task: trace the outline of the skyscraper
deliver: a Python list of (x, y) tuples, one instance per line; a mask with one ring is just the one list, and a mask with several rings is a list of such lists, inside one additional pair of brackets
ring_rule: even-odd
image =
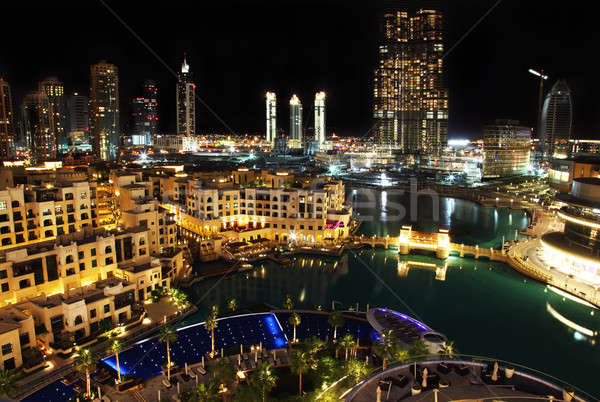
[(486, 125), (484, 129), (483, 148), (483, 152), (484, 158), (482, 176), (489, 179), (495, 178), (515, 176), (527, 174), (530, 162), (531, 140), (532, 130), (530, 127), (520, 126), (519, 121), (511, 120), (496, 120), (494, 124)]
[(550, 158), (556, 155), (566, 155), (568, 152), (569, 140), (571, 136), (572, 122), (572, 102), (570, 90), (565, 80), (558, 80), (547, 95), (544, 102), (542, 110), (542, 130), (543, 138), (539, 139), (544, 142), (543, 146), (545, 154)]
[(118, 158), (120, 141), (119, 133), (119, 94), (118, 71), (117, 67), (104, 61), (100, 62), (91, 66), (90, 103), (90, 116), (94, 150), (99, 159), (106, 161), (113, 161)]
[(133, 98), (131, 102), (131, 107), (132, 111), (131, 116), (131, 145), (136, 146), (152, 146), (153, 135), (157, 133), (158, 119), (157, 87), (154, 81), (146, 80), (142, 87), (142, 97)]
[(68, 140), (70, 144), (76, 146), (91, 143), (89, 136), (89, 109), (88, 97), (77, 93), (75, 93), (67, 98), (68, 122)]
[(13, 158), (15, 155), (15, 149), (16, 133), (15, 129), (13, 104), (10, 85), (0, 77), (0, 160), (5, 160)]
[(289, 103), (290, 107), (290, 117), (289, 148), (302, 148), (302, 143), (303, 136), (302, 129), (303, 131), (302, 116), (303, 110), (302, 105), (298, 97), (294, 94), (291, 98)]
[(314, 124), (315, 136), (314, 140), (321, 146), (324, 144), (326, 137), (326, 130), (325, 107), (325, 92), (321, 91), (316, 93), (315, 97), (314, 106)]
[(177, 130), (177, 134), (183, 134), (188, 136), (196, 134), (195, 107), (195, 85), (192, 81), (192, 77), (190, 71), (190, 67), (187, 63), (185, 56), (180, 70), (182, 71), (178, 74), (178, 80), (176, 88), (176, 98)]
[(56, 159), (57, 152), (56, 137), (52, 131), (51, 114), (51, 109), (48, 97), (45, 92), (39, 91), (35, 91), (26, 95), (23, 102), (23, 115), (25, 135), (30, 158), (35, 163), (43, 161)]
[(440, 152), (447, 142), (448, 93), (442, 82), (443, 64), (442, 60), (443, 50), (442, 15), (439, 11), (422, 9), (412, 16), (405, 12), (385, 13), (383, 21), (383, 40), (379, 48), (379, 62), (374, 75), (374, 135), (378, 144), (412, 153), (425, 153)]
[(66, 117), (66, 103), (64, 93), (64, 87), (62, 82), (55, 77), (49, 77), (39, 83), (38, 91), (45, 93), (48, 99), (49, 105), (49, 114), (51, 135), (55, 135), (56, 139), (57, 152), (60, 154), (66, 152), (68, 148), (67, 130), (66, 126), (67, 122)]
[(273, 92), (267, 92), (266, 95), (266, 141), (271, 144), (272, 148), (277, 137), (277, 122), (276, 111), (277, 105), (276, 94)]

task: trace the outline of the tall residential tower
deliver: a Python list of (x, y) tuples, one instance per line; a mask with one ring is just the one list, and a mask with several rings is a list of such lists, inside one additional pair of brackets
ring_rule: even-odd
[(52, 131), (53, 127), (51, 121), (51, 107), (46, 93), (41, 91), (35, 91), (26, 95), (23, 102), (22, 112), (24, 124), (25, 135), (30, 158), (33, 163), (56, 159), (57, 151), (56, 137)]
[(320, 147), (324, 144), (326, 137), (326, 130), (325, 107), (325, 92), (321, 91), (316, 93), (314, 103), (314, 132), (315, 136), (314, 139)]
[(181, 71), (178, 75), (178, 80), (176, 88), (176, 96), (177, 134), (182, 134), (188, 136), (196, 134), (195, 107), (195, 84), (193, 83), (189, 65), (184, 55)]
[(131, 124), (130, 133), (132, 146), (151, 146), (153, 137), (157, 133), (158, 119), (157, 87), (154, 81), (148, 80), (143, 84), (141, 97), (132, 98), (131, 105), (132, 112), (131, 115)]
[(297, 96), (294, 94), (291, 98), (289, 103), (290, 109), (290, 121), (289, 144), (289, 148), (302, 148), (303, 132), (303, 128), (302, 117), (303, 111), (302, 104)]
[(68, 140), (71, 146), (75, 146), (88, 145), (94, 141), (90, 141), (89, 124), (89, 104), (88, 97), (80, 94), (76, 92), (67, 98), (68, 122)]
[(266, 141), (273, 147), (275, 140), (277, 137), (277, 117), (276, 113), (277, 105), (276, 94), (273, 92), (267, 92), (266, 95)]
[(379, 62), (374, 75), (374, 135), (378, 144), (410, 153), (438, 153), (447, 144), (448, 93), (442, 82), (443, 64), (443, 49), (442, 14), (438, 11), (421, 9), (414, 15), (399, 11), (385, 14), (383, 20), (383, 39), (379, 49)]
[(67, 125), (67, 110), (63, 83), (55, 77), (49, 77), (39, 83), (39, 91), (45, 93), (48, 99), (49, 105), (49, 116), (52, 136), (53, 134), (56, 138), (57, 153), (61, 154), (64, 153), (68, 150)]
[(10, 85), (0, 77), (0, 160), (5, 160), (12, 159), (15, 155), (15, 144), (16, 140), (14, 118), (13, 102), (10, 87)]
[(572, 102), (570, 90), (565, 80), (559, 80), (554, 85), (546, 97), (542, 109), (542, 118), (541, 127), (542, 137), (540, 139), (543, 143), (545, 153), (549, 159), (556, 155), (566, 156), (568, 152), (569, 140), (571, 138), (572, 120)]
[(99, 159), (106, 161), (114, 161), (118, 158), (120, 142), (119, 119), (119, 94), (118, 71), (117, 67), (104, 61), (100, 62), (91, 66), (90, 101), (90, 116), (94, 150)]

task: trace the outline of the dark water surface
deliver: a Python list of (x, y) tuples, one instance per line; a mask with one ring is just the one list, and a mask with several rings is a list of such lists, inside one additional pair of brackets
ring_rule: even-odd
[[(281, 306), (285, 294), (292, 294), (299, 308), (314, 308), (317, 304), (329, 309), (334, 300), (338, 307), (359, 304), (361, 311), (368, 305), (385, 306), (412, 315), (454, 340), (462, 353), (493, 357), (525, 365), (548, 373), (579, 387), (592, 394), (600, 394), (600, 385), (596, 379), (600, 368), (599, 353), (596, 336), (587, 336), (572, 329), (557, 318), (557, 314), (596, 333), (600, 329), (599, 312), (546, 290), (544, 285), (525, 278), (502, 263), (451, 257), (445, 262), (426, 254), (399, 256), (395, 250), (379, 249), (345, 253), (341, 259), (297, 257), (291, 265), (282, 266), (269, 262), (258, 264), (255, 270), (226, 277), (217, 284), (218, 279), (203, 281), (192, 290), (192, 300), (201, 300), (201, 312), (187, 320), (186, 324), (203, 320), (206, 305), (219, 304), (224, 311), (228, 299), (236, 298), (241, 306), (264, 303)], [(397, 236), (402, 224), (411, 224), (415, 230), (427, 232), (449, 227), (452, 241), (499, 247), (502, 237), (513, 239), (515, 230), (527, 227), (527, 217), (523, 212), (500, 208), (484, 207), (468, 201), (440, 197), (438, 220), (434, 201), (429, 197), (421, 197), (413, 210), (416, 220), (411, 220), (410, 197), (391, 192), (370, 194), (375, 201), (368, 203), (348, 191), (348, 199), (352, 200), (361, 217), (373, 217), (362, 224), (359, 233)], [(398, 219), (398, 205), (403, 205), (407, 211), (405, 219)]]

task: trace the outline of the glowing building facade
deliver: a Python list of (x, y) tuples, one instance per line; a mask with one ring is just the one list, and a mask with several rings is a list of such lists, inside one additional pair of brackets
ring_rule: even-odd
[(48, 99), (50, 125), (51, 132), (56, 138), (57, 153), (61, 154), (66, 152), (68, 148), (67, 123), (67, 110), (63, 83), (55, 77), (49, 77), (39, 83), (39, 91), (44, 93)]
[(192, 80), (192, 76), (190, 71), (190, 67), (184, 55), (184, 58), (180, 72), (178, 75), (178, 80), (176, 88), (176, 104), (177, 126), (177, 134), (181, 134), (189, 136), (195, 135), (196, 131), (195, 93), (195, 85)]
[(277, 103), (276, 94), (273, 92), (267, 92), (266, 95), (266, 142), (270, 143), (272, 147), (277, 137), (277, 115), (276, 111), (277, 107)]
[(314, 139), (321, 147), (324, 143), (326, 138), (326, 128), (325, 105), (325, 92), (321, 91), (321, 92), (316, 93), (315, 97), (314, 106), (314, 111), (315, 127), (314, 125), (315, 135)]
[(542, 112), (542, 126), (541, 130), (543, 134), (542, 140), (544, 143), (545, 152), (548, 157), (559, 156), (565, 157), (568, 153), (570, 148), (569, 141), (571, 136), (572, 122), (572, 102), (570, 90), (565, 80), (559, 80), (554, 85), (551, 90), (547, 95), (544, 102)]
[(303, 126), (302, 117), (303, 111), (302, 104), (297, 96), (294, 94), (291, 98), (289, 103), (290, 109), (290, 121), (289, 144), (290, 148), (302, 148), (303, 132)]
[(71, 146), (76, 146), (90, 143), (89, 132), (89, 102), (87, 96), (75, 93), (67, 98), (68, 122), (68, 141)]
[(530, 163), (531, 141), (531, 136), (532, 130), (528, 127), (520, 126), (518, 121), (510, 120), (498, 120), (492, 125), (486, 125), (484, 130), (483, 151), (483, 170), (482, 174), (483, 178), (496, 178), (523, 175), (527, 173)]
[(385, 14), (383, 24), (383, 39), (379, 49), (379, 62), (374, 74), (374, 134), (376, 142), (380, 145), (411, 153), (439, 153), (447, 143), (448, 93), (442, 82), (443, 64), (442, 58), (444, 50), (442, 24), (442, 13), (434, 10), (419, 10), (416, 14), (411, 16), (406, 12), (399, 11)]
[(116, 66), (105, 61), (102, 61), (91, 66), (90, 105), (90, 116), (94, 150), (98, 158), (105, 161), (113, 161), (118, 158), (120, 142), (119, 123), (119, 93), (118, 70)]
[(596, 285), (600, 285), (600, 179), (593, 177), (586, 177), (573, 180), (570, 194), (560, 193), (557, 199), (565, 205), (558, 211), (558, 216), (564, 220), (564, 232), (553, 232), (542, 235), (541, 241), (543, 248), (543, 258), (548, 265), (579, 280)]
[(5, 160), (13, 158), (15, 154), (15, 130), (14, 119), (13, 102), (10, 87), (10, 85), (0, 77), (0, 160)]
[(53, 133), (51, 124), (50, 107), (48, 98), (44, 92), (35, 91), (26, 95), (23, 102), (22, 113), (24, 121), (24, 130), (30, 158), (33, 163), (56, 159), (57, 153), (57, 149), (56, 138)]

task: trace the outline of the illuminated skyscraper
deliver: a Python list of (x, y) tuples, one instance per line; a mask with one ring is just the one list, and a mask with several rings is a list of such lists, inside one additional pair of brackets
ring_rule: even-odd
[(178, 80), (176, 88), (176, 98), (177, 130), (177, 134), (181, 134), (189, 136), (196, 134), (195, 113), (195, 85), (192, 81), (192, 76), (190, 71), (190, 67), (187, 63), (185, 56), (184, 55), (181, 71), (178, 75)]
[(119, 119), (119, 94), (118, 71), (116, 66), (105, 61), (102, 61), (91, 66), (90, 103), (90, 118), (94, 150), (99, 159), (106, 161), (113, 161), (118, 158), (120, 142)]
[(67, 151), (68, 147), (67, 128), (67, 114), (66, 103), (64, 93), (64, 87), (62, 82), (55, 77), (49, 77), (39, 83), (39, 91), (45, 93), (48, 99), (49, 105), (49, 112), (51, 135), (55, 135), (56, 139), (57, 152), (61, 154)]
[(271, 92), (267, 92), (266, 95), (266, 141), (273, 146), (276, 138), (277, 138), (277, 116), (276, 114), (277, 102), (275, 93)]
[(406, 12), (385, 13), (383, 21), (383, 40), (379, 48), (379, 62), (374, 75), (374, 135), (378, 144), (395, 148), (411, 153), (433, 153), (441, 151), (447, 142), (448, 94), (442, 82), (443, 64), (442, 58), (443, 50), (442, 15), (438, 10), (420, 10), (412, 17)]
[(520, 126), (519, 121), (511, 120), (496, 120), (495, 124), (486, 125), (484, 130), (483, 147), (483, 153), (484, 157), (483, 166), (483, 177), (488, 179), (523, 175), (527, 174), (530, 162), (530, 157), (532, 130), (530, 127)]
[(15, 155), (15, 148), (16, 134), (14, 120), (13, 104), (10, 85), (0, 77), (0, 160), (12, 159)]
[(51, 116), (51, 108), (48, 98), (44, 92), (36, 91), (26, 95), (23, 102), (23, 115), (25, 135), (30, 158), (35, 163), (43, 161), (56, 159), (57, 151), (56, 138), (52, 131)]
[(289, 103), (290, 107), (290, 119), (289, 146), (292, 148), (300, 148), (302, 145), (303, 134), (302, 131), (303, 130), (302, 117), (303, 110), (302, 105), (298, 97), (294, 94), (291, 98)]
[(547, 95), (544, 102), (542, 112), (542, 130), (543, 136), (540, 140), (544, 142), (544, 147), (545, 153), (549, 158), (555, 155), (567, 155), (569, 146), (569, 140), (571, 136), (572, 122), (572, 102), (570, 90), (565, 80), (559, 80), (554, 85), (551, 90)]
[(153, 135), (157, 133), (158, 119), (157, 86), (152, 80), (146, 80), (143, 85), (143, 90), (142, 97), (137, 97), (132, 99), (131, 104), (132, 113), (131, 114), (131, 120), (130, 137), (132, 146), (151, 146)]
[(314, 106), (314, 125), (315, 135), (314, 139), (321, 147), (324, 143), (326, 138), (326, 130), (325, 107), (325, 92), (321, 91), (321, 92), (316, 93), (315, 97)]
[(77, 93), (75, 93), (67, 98), (68, 121), (69, 123), (68, 133), (69, 143), (74, 146), (91, 143), (89, 136), (89, 106), (88, 97)]

